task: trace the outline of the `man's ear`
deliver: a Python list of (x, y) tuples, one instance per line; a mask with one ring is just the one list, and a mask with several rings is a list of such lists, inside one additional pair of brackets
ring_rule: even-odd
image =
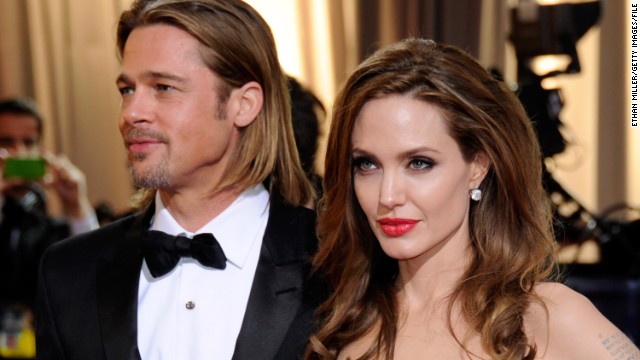
[(491, 165), (491, 162), (489, 158), (484, 152), (479, 152), (475, 157), (471, 164), (471, 173), (469, 188), (471, 190), (479, 186), (488, 172)]
[(256, 82), (252, 81), (247, 83), (240, 88), (233, 90), (230, 99), (235, 102), (236, 107), (233, 107), (235, 114), (230, 114), (234, 116), (234, 122), (236, 126), (241, 128), (250, 125), (255, 120), (262, 109), (264, 100), (262, 87)]

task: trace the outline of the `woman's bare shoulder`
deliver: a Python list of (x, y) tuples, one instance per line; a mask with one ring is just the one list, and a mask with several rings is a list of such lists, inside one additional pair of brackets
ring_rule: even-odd
[(560, 283), (541, 283), (535, 287), (536, 294), (541, 298), (542, 303), (532, 303), (526, 318), (526, 327), (537, 343), (539, 358), (550, 359), (576, 359), (585, 360), (590, 359), (609, 360), (627, 359), (640, 360), (640, 351), (620, 330), (601, 314), (599, 310), (583, 295)]
[(375, 336), (371, 330), (370, 332), (363, 337), (349, 344), (342, 349), (338, 355), (338, 360), (353, 360), (359, 358), (367, 352), (375, 340)]

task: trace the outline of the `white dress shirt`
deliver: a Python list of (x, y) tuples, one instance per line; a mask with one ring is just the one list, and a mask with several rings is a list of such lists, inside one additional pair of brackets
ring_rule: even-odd
[(267, 223), (269, 210), (269, 194), (261, 183), (244, 192), (223, 212), (193, 234), (187, 232), (176, 222), (157, 195), (155, 213), (150, 229), (174, 235), (183, 234), (188, 237), (201, 233), (212, 233), (219, 242), (227, 258), (227, 267), (223, 270), (204, 267), (192, 258), (182, 258), (172, 271), (159, 278), (152, 278), (145, 261), (141, 271), (138, 296), (138, 345), (142, 359), (147, 360), (163, 359), (168, 360), (231, 359), (244, 317)]

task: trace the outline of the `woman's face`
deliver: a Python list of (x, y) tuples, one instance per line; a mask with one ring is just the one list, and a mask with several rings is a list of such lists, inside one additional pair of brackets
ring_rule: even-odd
[(372, 229), (386, 254), (398, 260), (407, 260), (425, 256), (430, 257), (444, 248), (456, 255), (469, 245), (468, 220), (470, 190), (480, 183), (486, 167), (478, 161), (466, 162), (455, 140), (448, 134), (447, 127), (439, 108), (408, 96), (393, 95), (367, 102), (357, 117), (352, 137), (352, 151), (355, 193)]

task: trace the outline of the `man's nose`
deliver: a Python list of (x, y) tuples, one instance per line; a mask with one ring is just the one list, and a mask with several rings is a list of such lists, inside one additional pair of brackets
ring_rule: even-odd
[(145, 93), (142, 89), (140, 89), (129, 95), (128, 95), (123, 99), (121, 107), (121, 126), (126, 124), (130, 126), (143, 122), (150, 122), (153, 118), (153, 107), (152, 100)]

